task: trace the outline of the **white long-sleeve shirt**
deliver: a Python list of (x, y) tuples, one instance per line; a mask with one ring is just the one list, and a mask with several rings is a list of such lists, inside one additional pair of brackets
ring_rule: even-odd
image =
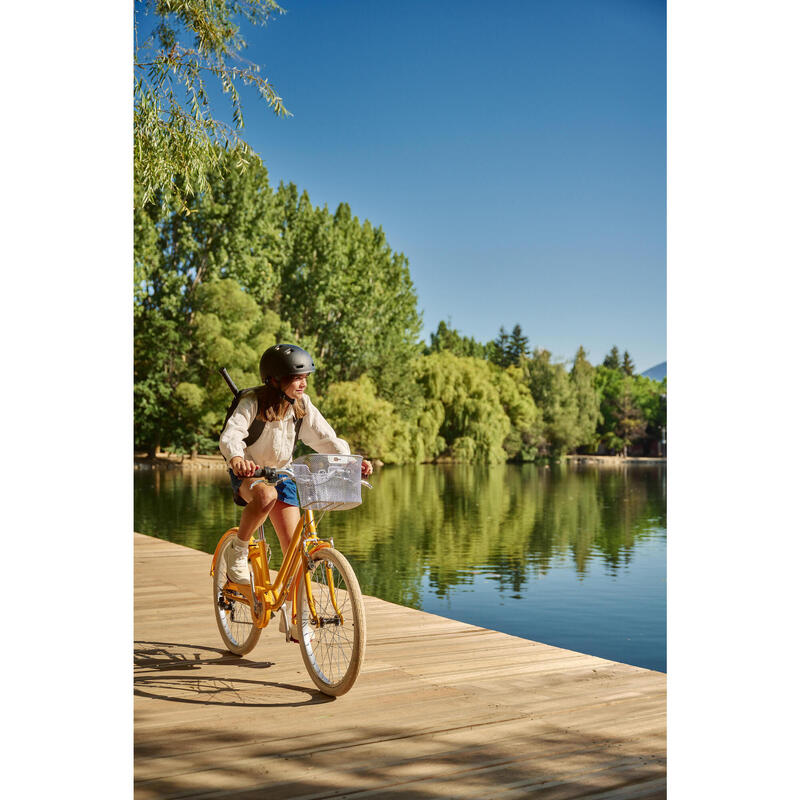
[[(227, 463), (237, 456), (250, 460), (261, 466), (282, 469), (291, 462), (295, 435), (295, 417), (290, 413), (283, 419), (265, 423), (263, 432), (257, 440), (249, 446), (245, 446), (244, 440), (257, 413), (257, 400), (254, 394), (245, 394), (228, 421), (220, 437), (219, 447)], [(299, 430), (299, 439), (317, 452), (329, 454), (350, 454), (350, 448), (346, 441), (337, 437), (332, 427), (313, 404), (308, 396), (304, 395), (302, 399), (306, 412)]]

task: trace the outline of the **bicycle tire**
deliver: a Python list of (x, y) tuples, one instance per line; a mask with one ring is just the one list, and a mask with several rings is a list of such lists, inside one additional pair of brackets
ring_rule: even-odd
[[(253, 623), (250, 605), (245, 601), (236, 601), (226, 602), (222, 597), (222, 587), (225, 583), (225, 552), (236, 534), (234, 530), (224, 535), (220, 545), (219, 560), (215, 574), (212, 578), (213, 601), (214, 615), (220, 635), (226, 648), (233, 654), (242, 655), (250, 652), (257, 644), (262, 630)], [(222, 585), (218, 584), (221, 579)]]
[[(311, 556), (312, 566), (310, 572), (312, 595), (318, 618), (324, 622), (321, 626), (314, 626), (311, 616), (305, 581), (301, 578), (298, 595), (297, 620), (302, 658), (312, 680), (323, 693), (332, 696), (340, 696), (351, 689), (360, 671), (366, 644), (366, 621), (362, 595), (356, 575), (346, 558), (334, 548), (325, 548)], [(328, 586), (326, 565), (330, 566), (336, 602), (335, 607)], [(336, 612), (337, 605), (341, 618)]]

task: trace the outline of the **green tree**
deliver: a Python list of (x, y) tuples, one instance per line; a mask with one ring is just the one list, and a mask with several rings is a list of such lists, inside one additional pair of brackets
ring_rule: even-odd
[[(263, 165), (253, 163), (242, 173), (232, 170), (209, 176), (208, 190), (189, 199), (192, 213), (186, 216), (176, 198), (168, 198), (162, 203), (137, 203), (134, 212), (134, 413), (137, 445), (154, 453), (159, 447), (215, 449), (215, 425), (221, 422), (227, 402), (225, 386), (215, 371), (226, 365), (234, 373), (243, 357), (242, 368), (256, 370), (258, 346), (275, 343), (262, 335), (265, 328), (278, 335), (278, 315), (268, 307), (274, 295), (277, 276), (268, 258), (278, 239), (277, 213)], [(216, 396), (206, 397), (204, 392), (209, 384), (218, 388)], [(137, 198), (141, 198), (145, 189), (136, 183)], [(217, 403), (214, 424), (208, 417)], [(204, 295), (204, 286), (220, 284)], [(250, 378), (250, 385), (258, 382), (257, 373)], [(247, 335), (239, 335), (243, 324)], [(223, 162), (233, 156), (222, 154)]]
[(417, 309), (417, 300), (405, 255), (392, 251), (381, 228), (352, 216), (348, 205), (341, 203), (333, 216), (324, 208), (313, 208), (305, 191), (301, 196), (290, 185), (277, 192), (284, 216), (280, 246), (274, 257), (280, 265), (280, 290), (278, 302), (281, 317), (287, 320), (297, 336), (313, 336), (316, 342), (315, 356), (322, 366), (319, 384), (322, 389), (330, 382), (353, 381), (366, 373), (374, 382), (379, 396), (389, 400), (403, 413), (409, 412), (415, 396), (410, 364), (420, 351), (419, 336), (421, 321)]
[(486, 359), (486, 347), (471, 337), (462, 336), (456, 329), (450, 328), (446, 322), (440, 321), (436, 331), (430, 335), (431, 345), (426, 350), (426, 354), (447, 350), (458, 356), (472, 357)]
[(504, 370), (497, 370), (495, 377), (501, 405), (511, 424), (511, 429), (502, 444), (509, 459), (521, 461), (533, 461), (537, 456), (544, 443), (544, 425), (541, 413), (537, 407), (525, 382), (525, 373), (522, 367), (513, 365)]
[(635, 372), (635, 366), (633, 361), (628, 351), (626, 349), (624, 352), (622, 365), (621, 366), (623, 373), (629, 376), (633, 376)]
[(616, 419), (616, 413), (623, 391), (623, 381), (624, 377), (619, 369), (608, 366), (604, 363), (596, 367), (594, 381), (599, 400), (601, 417), (597, 430), (598, 439), (610, 449), (615, 452), (619, 449), (615, 433)]
[(627, 450), (630, 445), (645, 434), (646, 424), (642, 411), (633, 399), (630, 379), (626, 378), (623, 384), (623, 391), (614, 413), (616, 420), (612, 438), (614, 449), (621, 450), (623, 457), (627, 456)]
[(660, 433), (659, 425), (662, 418), (661, 387), (659, 383), (640, 376), (631, 377), (626, 375), (620, 370), (600, 365), (595, 370), (595, 385), (599, 394), (602, 419), (598, 427), (599, 437), (611, 451), (627, 454), (627, 449), (631, 444), (647, 435), (657, 438)]
[(544, 349), (536, 349), (531, 359), (526, 362), (530, 391), (537, 407), (541, 412), (544, 424), (545, 454), (553, 458), (559, 458), (581, 444), (578, 401), (575, 387), (563, 364), (550, 362), (551, 353)]
[(459, 358), (449, 352), (445, 351), (418, 358), (414, 364), (424, 403), (422, 417), (439, 423), (434, 450), (429, 457), (443, 456), (459, 461), (475, 461), (479, 463), (502, 463), (508, 457), (502, 445), (511, 429), (511, 422), (503, 407), (495, 370), (488, 362), (473, 358)]
[(488, 351), (488, 355), (490, 360), (502, 368), (510, 366), (514, 361), (511, 351), (511, 337), (501, 324), (498, 335), (492, 343)]
[(514, 364), (518, 364), (529, 355), (528, 341), (528, 337), (523, 335), (520, 324), (516, 324), (513, 329), (508, 342), (507, 355), (509, 362), (508, 366)]
[(600, 409), (600, 398), (595, 385), (595, 369), (588, 360), (584, 348), (580, 346), (574, 358), (573, 365), (570, 376), (575, 389), (578, 410), (577, 417), (577, 422), (579, 446), (589, 447), (592, 451), (596, 448), (597, 430), (598, 423), (603, 419)]
[[(253, 86), (267, 106), (281, 117), (288, 113), (272, 84), (260, 75), (260, 67), (244, 60), (238, 55), (246, 46), (237, 21), (241, 18), (254, 25), (263, 25), (283, 10), (271, 0), (137, 0), (134, 16), (134, 174), (142, 189), (139, 200), (143, 205), (173, 194), (184, 211), (190, 197), (208, 188), (207, 174), (218, 172), (230, 163), (223, 160), (222, 153), (232, 155), (239, 168), (259, 159), (237, 133), (244, 125), (239, 86)], [(221, 122), (212, 117), (205, 76), (213, 76), (230, 99), (232, 110), (232, 126)]]
[(666, 377), (661, 381), (656, 381), (640, 375), (635, 375), (632, 380), (631, 389), (634, 401), (641, 410), (646, 426), (644, 437), (649, 443), (660, 443), (663, 433), (666, 429), (667, 420), (666, 385)]
[(267, 170), (259, 163), (252, 163), (241, 172), (231, 169), (232, 156), (223, 154), (220, 161), (228, 166), (222, 172), (208, 175), (208, 190), (189, 200), (190, 215), (185, 216), (172, 204), (162, 226), (165, 266), (172, 274), (186, 276), (185, 303), (191, 307), (193, 291), (205, 280), (217, 277), (230, 277), (238, 282), (262, 308), (273, 305), (279, 277), (270, 257), (279, 246), (281, 221), (278, 207), (269, 185)]
[(487, 355), (490, 360), (502, 368), (520, 364), (529, 354), (528, 343), (528, 337), (524, 336), (520, 325), (516, 323), (510, 335), (501, 324), (498, 335), (487, 349)]
[(409, 463), (414, 457), (410, 426), (399, 417), (391, 403), (376, 396), (374, 383), (364, 374), (358, 380), (334, 383), (328, 386), (324, 398), (320, 401), (321, 409), (339, 435), (349, 442), (352, 451), (372, 458), (378, 458), (386, 463)]
[(609, 353), (605, 358), (602, 365), (610, 369), (619, 370), (621, 365), (618, 347), (614, 345)]

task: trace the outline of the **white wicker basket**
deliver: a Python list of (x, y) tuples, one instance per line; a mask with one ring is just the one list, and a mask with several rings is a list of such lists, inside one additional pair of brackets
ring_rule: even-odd
[(348, 510), (361, 504), (361, 467), (362, 457), (358, 455), (309, 454), (294, 461), (291, 466), (298, 492), (300, 507), (312, 510)]

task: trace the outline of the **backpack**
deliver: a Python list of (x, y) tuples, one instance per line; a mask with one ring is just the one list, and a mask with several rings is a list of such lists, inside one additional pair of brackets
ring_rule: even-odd
[[(227, 410), (226, 414), (220, 434), (224, 431), (228, 421), (236, 409), (239, 403), (245, 396), (256, 392), (262, 386), (251, 387), (239, 391), (235, 384), (228, 374), (226, 369), (223, 367), (220, 372), (234, 395), (233, 399)], [(255, 418), (249, 427), (248, 434), (244, 440), (245, 446), (249, 446), (259, 439), (262, 433), (265, 425), (265, 421), (257, 418)], [(296, 447), (302, 422), (302, 418), (297, 418), (295, 422), (294, 429), (295, 434), (292, 449), (293, 454)]]

